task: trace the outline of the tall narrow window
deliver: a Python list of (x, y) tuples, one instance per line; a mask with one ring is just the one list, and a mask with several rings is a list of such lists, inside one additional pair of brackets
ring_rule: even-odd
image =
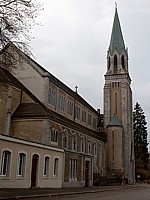
[(88, 125), (92, 126), (91, 125), (92, 121), (92, 115), (88, 113)]
[(72, 150), (77, 150), (77, 135), (75, 134), (73, 135), (72, 136)]
[(84, 110), (82, 110), (82, 122), (86, 123), (86, 111)]
[(54, 161), (54, 176), (58, 177), (58, 169), (59, 165), (58, 167), (59, 163), (59, 159), (57, 158), (55, 158)]
[(96, 128), (97, 126), (97, 122), (95, 117), (93, 117), (93, 128), (97, 129)]
[(7, 176), (9, 176), (10, 165), (11, 153), (10, 151), (3, 151), (1, 164), (0, 175)]
[(49, 174), (49, 166), (50, 162), (49, 164), (50, 160), (48, 156), (46, 156), (44, 160), (44, 176), (47, 176), (48, 178)]
[(64, 95), (60, 93), (58, 97), (58, 109), (63, 112), (65, 112), (65, 96)]
[(18, 176), (22, 176), (23, 177), (25, 173), (25, 167), (26, 155), (23, 153), (19, 153), (18, 162)]
[(115, 93), (115, 112), (117, 115), (117, 105), (118, 107), (117, 102), (117, 93)]
[(117, 64), (118, 66), (117, 56), (115, 54), (114, 59), (114, 73), (117, 73)]
[(58, 139), (58, 131), (52, 128), (51, 129), (51, 142), (53, 142), (57, 143)]
[(81, 140), (81, 152), (84, 152), (85, 150), (85, 140), (84, 136)]
[(73, 102), (69, 100), (68, 99), (67, 110), (67, 114), (71, 115), (72, 117), (73, 113)]
[(88, 154), (91, 154), (91, 142), (89, 140), (88, 145)]
[(94, 155), (97, 155), (97, 146), (98, 145), (94, 144)]
[(122, 68), (125, 68), (125, 63), (124, 56), (122, 54), (121, 59)]
[(114, 66), (117, 66), (117, 62), (118, 64), (117, 60), (117, 56), (115, 54), (114, 59)]
[(81, 107), (77, 106), (75, 108), (75, 115), (76, 119), (79, 119), (80, 121), (80, 108)]
[(63, 148), (67, 148), (67, 139), (68, 135), (66, 130), (62, 133), (63, 135), (63, 141), (62, 139), (63, 145), (62, 143)]
[(70, 179), (72, 180), (76, 180), (77, 176), (77, 159), (70, 159)]
[(52, 88), (49, 88), (48, 99), (48, 103), (52, 105), (53, 106), (57, 105), (56, 104), (56, 90)]
[(108, 71), (110, 68), (110, 56), (108, 59)]
[(114, 147), (115, 149), (114, 144), (114, 131), (112, 131), (112, 161), (114, 162), (115, 157), (114, 156)]

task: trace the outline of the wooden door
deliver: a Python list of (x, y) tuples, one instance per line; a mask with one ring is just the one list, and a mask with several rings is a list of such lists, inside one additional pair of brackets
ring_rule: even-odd
[(32, 165), (31, 178), (31, 187), (36, 187), (37, 177), (37, 172), (38, 160), (39, 156), (35, 154), (34, 153), (32, 160)]

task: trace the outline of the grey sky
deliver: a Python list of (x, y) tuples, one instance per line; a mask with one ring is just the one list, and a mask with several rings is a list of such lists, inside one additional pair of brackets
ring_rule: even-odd
[[(100, 108), (103, 113), (103, 97), (104, 75), (106, 71), (106, 60), (107, 50), (109, 45), (115, 10), (115, 0), (41, 0), (44, 4), (44, 10), (38, 19), (42, 26), (37, 26), (33, 31), (33, 36), (36, 38), (31, 42), (32, 51), (35, 57), (35, 60), (73, 90), (77, 84), (78, 86), (78, 93), (84, 98), (95, 108)], [(150, 52), (150, 46), (149, 42), (150, 38), (150, 0), (117, 0), (118, 12), (122, 29), (125, 44), (129, 52), (129, 70), (132, 81), (133, 101), (133, 107), (138, 100), (145, 113), (147, 122), (150, 121), (150, 74), (150, 66), (149, 62)], [(150, 133), (148, 139), (150, 144)], [(148, 128), (150, 131), (150, 122)]]

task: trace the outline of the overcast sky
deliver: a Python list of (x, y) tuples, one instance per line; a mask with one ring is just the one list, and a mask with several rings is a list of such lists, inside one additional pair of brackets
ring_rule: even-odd
[[(103, 97), (104, 75), (106, 72), (106, 56), (109, 45), (115, 10), (115, 0), (42, 0), (44, 9), (38, 19), (42, 26), (38, 26), (33, 29), (33, 35), (35, 38), (31, 43), (31, 49), (35, 58), (35, 60), (73, 90), (75, 90), (75, 86), (78, 85), (78, 93), (96, 109), (100, 108), (103, 113)], [(148, 124), (148, 130), (150, 130), (150, 0), (118, 0), (117, 3), (119, 17), (126, 47), (128, 47), (129, 59), (129, 70), (132, 81), (133, 101), (133, 107), (138, 100), (145, 113)], [(148, 139), (150, 144), (150, 133)]]

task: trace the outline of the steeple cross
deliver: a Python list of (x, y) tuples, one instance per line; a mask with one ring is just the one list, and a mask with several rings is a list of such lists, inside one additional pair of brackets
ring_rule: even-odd
[(77, 92), (78, 86), (76, 84), (75, 89), (76, 94)]

